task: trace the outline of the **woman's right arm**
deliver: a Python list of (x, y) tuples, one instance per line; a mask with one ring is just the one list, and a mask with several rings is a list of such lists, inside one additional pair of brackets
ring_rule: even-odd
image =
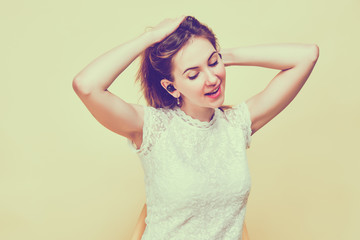
[(181, 17), (174, 19), (166, 19), (155, 27), (131, 41), (127, 42), (116, 47), (97, 58), (76, 75), (73, 81), (73, 89), (90, 112), (101, 124), (110, 130), (134, 141), (138, 147), (141, 143), (143, 120), (143, 110), (142, 106), (134, 104), (130, 104), (108, 91), (109, 87), (117, 77), (120, 74), (127, 68), (140, 53), (153, 44), (162, 40), (176, 29), (185, 17)]

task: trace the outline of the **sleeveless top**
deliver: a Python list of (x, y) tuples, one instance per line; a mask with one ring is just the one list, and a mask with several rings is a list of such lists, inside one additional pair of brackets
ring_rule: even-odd
[(251, 135), (251, 123), (250, 116), (246, 102), (242, 103), (230, 109), (223, 111), (217, 108), (210, 122), (202, 122), (187, 115), (178, 107), (173, 109), (148, 107), (144, 106), (143, 143), (138, 150), (129, 140), (131, 148), (138, 154), (144, 171), (147, 211), (147, 217), (145, 218), (146, 228), (142, 237), (143, 240), (167, 240), (171, 239), (188, 240), (238, 240), (242, 238), (242, 233), (247, 201), (250, 192), (251, 182), (245, 149), (250, 147)]

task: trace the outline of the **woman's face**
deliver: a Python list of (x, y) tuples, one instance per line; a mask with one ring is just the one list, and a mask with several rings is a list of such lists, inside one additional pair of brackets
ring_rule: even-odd
[(225, 81), (226, 75), (225, 67), (219, 54), (210, 42), (206, 38), (196, 37), (189, 40), (189, 42), (176, 54), (172, 60), (172, 72), (174, 79), (173, 85), (180, 94), (183, 102), (182, 108), (197, 110), (200, 108), (215, 108), (219, 107), (223, 104), (224, 100)]

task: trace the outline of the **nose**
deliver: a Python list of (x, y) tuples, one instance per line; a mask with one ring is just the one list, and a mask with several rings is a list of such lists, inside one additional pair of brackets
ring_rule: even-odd
[(218, 77), (216, 75), (212, 70), (208, 69), (207, 68), (206, 75), (206, 84), (209, 85), (215, 85), (217, 83), (218, 79)]

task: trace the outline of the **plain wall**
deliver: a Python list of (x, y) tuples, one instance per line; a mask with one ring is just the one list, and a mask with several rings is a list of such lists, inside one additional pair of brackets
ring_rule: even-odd
[[(217, 35), (222, 48), (269, 43), (295, 42), (319, 44), (320, 57), (308, 81), (293, 102), (279, 115), (254, 135), (248, 155), (253, 185), (248, 204), (246, 220), (251, 240), (320, 240), (348, 240), (359, 239), (360, 192), (359, 157), (360, 112), (359, 45), (360, 2), (356, 0), (333, 1), (307, 0), (188, 1), (73, 1), (2, 1), (0, 19), (1, 32), (0, 139), (0, 239), (9, 240), (31, 239), (42, 240), (84, 239), (89, 240), (110, 240), (129, 239), (145, 199), (143, 174), (140, 162), (123, 137), (109, 131), (96, 121), (72, 90), (73, 77), (96, 57), (108, 50), (139, 35), (148, 26), (153, 26), (165, 18), (192, 14), (211, 27)], [(254, 67), (232, 67), (227, 69), (226, 104), (235, 104), (245, 100), (263, 89), (279, 71)], [(133, 83), (139, 62), (135, 62), (115, 81), (110, 90), (128, 102), (144, 104), (138, 85)]]

